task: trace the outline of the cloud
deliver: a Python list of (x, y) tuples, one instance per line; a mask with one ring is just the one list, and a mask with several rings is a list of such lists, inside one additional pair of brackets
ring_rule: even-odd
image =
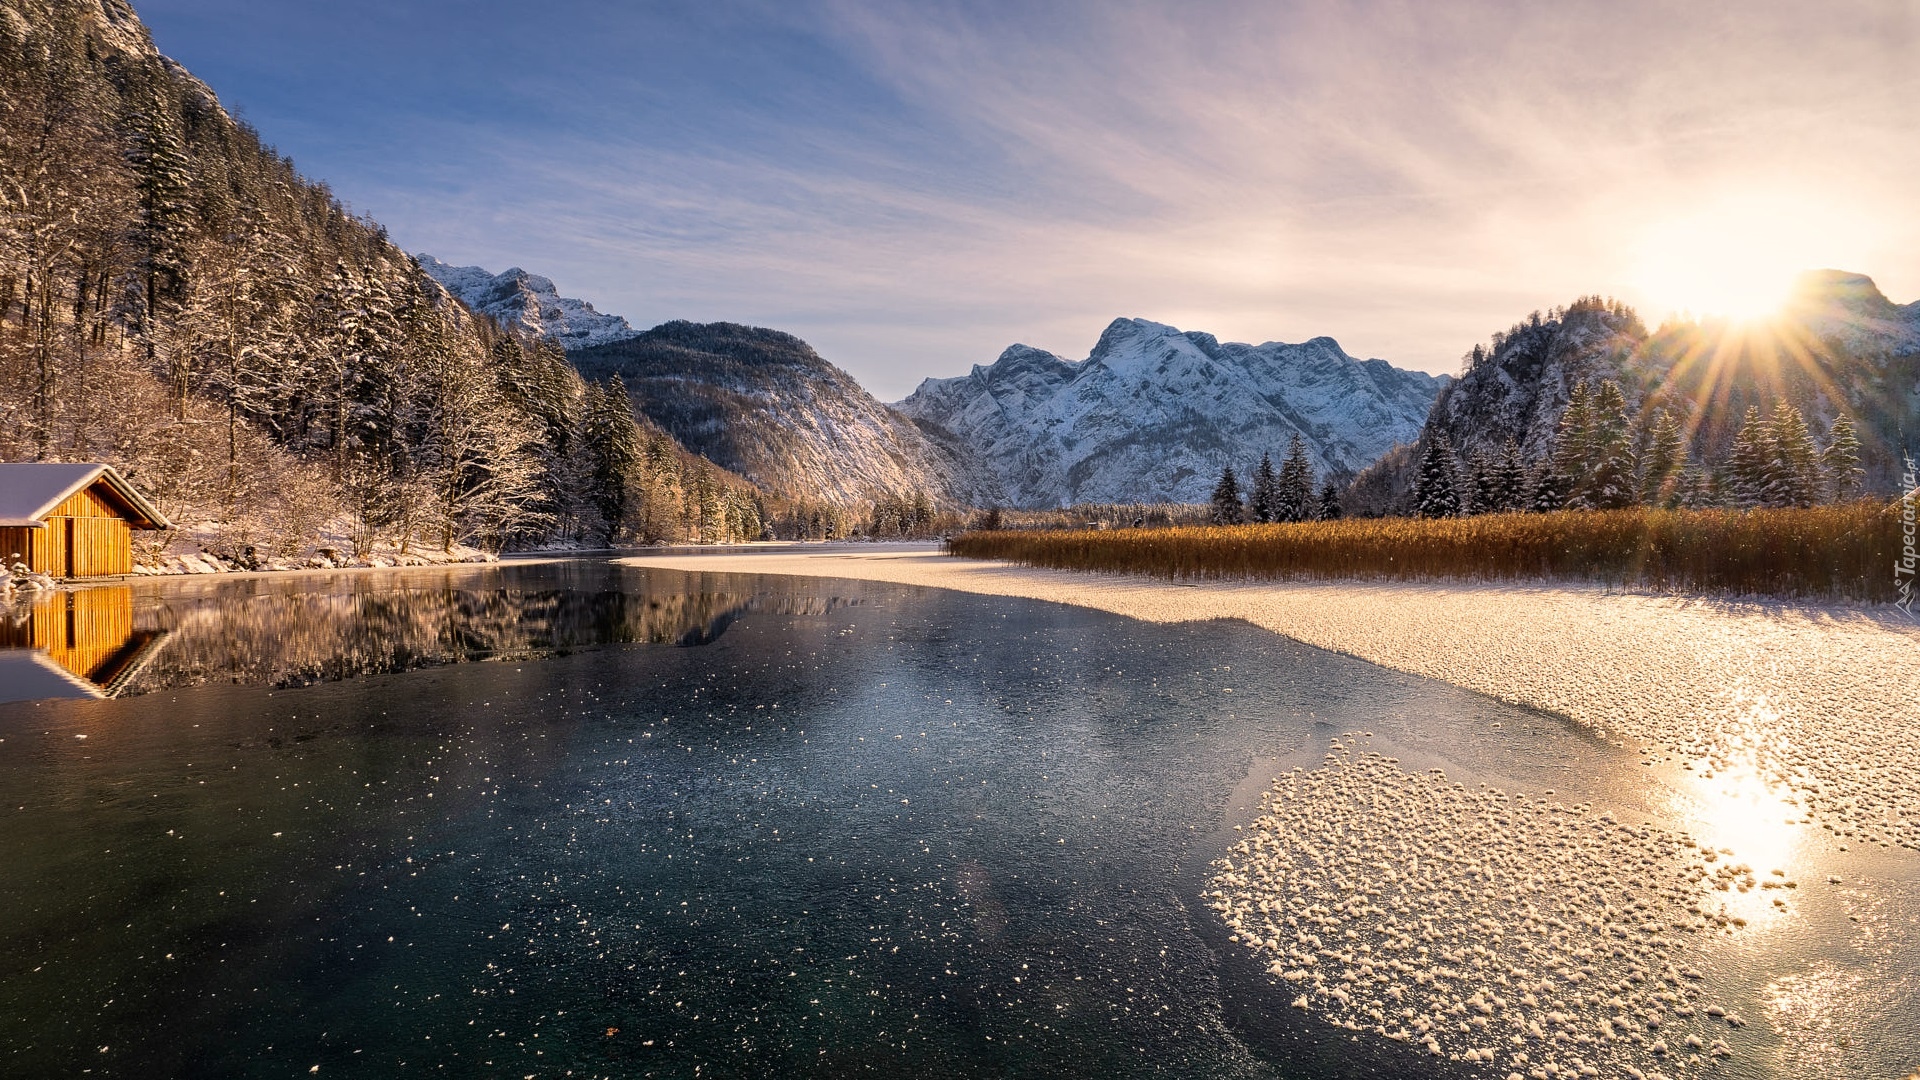
[(1136, 314), (1245, 341), (1333, 334), (1353, 352), (1436, 371), (1529, 310), (1604, 291), (1656, 310), (1667, 298), (1647, 294), (1642, 236), (1743, 199), (1834, 227), (1794, 232), (1795, 255), (1873, 273), (1897, 300), (1920, 296), (1920, 209), (1909, 193), (1920, 166), (1920, 4), (1907, 0), (1841, 5), (1274, 3), (889, 3), (825, 0), (814, 4), (562, 8), (572, 40), (621, 44), (530, 48), (497, 108), (445, 108), (457, 87), (410, 111), (405, 136), (374, 129), (335, 186), (386, 222), (407, 246), (498, 268), (517, 262), (638, 323), (676, 317), (759, 322), (798, 332), (884, 397), (899, 397), (923, 376), (959, 373), (1016, 340), (1082, 356), (1110, 317)]

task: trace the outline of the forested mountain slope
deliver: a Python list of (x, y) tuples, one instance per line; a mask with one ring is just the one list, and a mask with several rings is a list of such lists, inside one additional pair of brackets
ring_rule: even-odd
[(1687, 501), (1707, 505), (1742, 505), (1733, 466), (1741, 432), (1758, 420), (1803, 426), (1816, 447), (1826, 445), (1843, 416), (1857, 443), (1860, 491), (1885, 494), (1897, 490), (1904, 433), (1920, 430), (1920, 303), (1894, 305), (1865, 275), (1827, 270), (1804, 274), (1786, 306), (1774, 318), (1744, 323), (1680, 320), (1650, 331), (1630, 308), (1598, 297), (1584, 297), (1563, 308), (1533, 314), (1468, 353), (1462, 375), (1437, 398), (1415, 451), (1383, 464), (1394, 476), (1366, 476), (1379, 509), (1411, 510), (1415, 470), (1429, 445), (1440, 438), (1467, 472), (1476, 457), (1498, 458), (1510, 439), (1527, 468), (1543, 470), (1564, 443), (1566, 415), (1579, 387), (1617, 386), (1620, 416), (1598, 418), (1618, 429), (1619, 449), (1645, 495), (1673, 477), (1647, 477), (1647, 467), (1684, 473)]
[(1004, 498), (997, 485), (961, 452), (924, 432), (908, 419), (874, 399), (851, 376), (822, 358), (801, 339), (778, 331), (726, 323), (700, 324), (681, 321), (665, 323), (630, 339), (568, 354), (590, 379), (619, 375), (639, 411), (690, 449), (743, 476), (771, 494), (793, 498), (814, 497), (844, 503), (919, 495), (949, 506), (988, 505)]
[(725, 531), (674, 468), (649, 476), (621, 446), (648, 442), (638, 423), (589, 425), (590, 389), (552, 344), (467, 313), (373, 222), (350, 215), (324, 185), (309, 180), (223, 109), (212, 91), (159, 52), (124, 0), (0, 0), (0, 460), (104, 460), (120, 465), (208, 547), (236, 558), (301, 555), (325, 527), (349, 534), (352, 547), (529, 543), (623, 532), (629, 523), (605, 520), (609, 487), (659, 487), (682, 499), (679, 531)]

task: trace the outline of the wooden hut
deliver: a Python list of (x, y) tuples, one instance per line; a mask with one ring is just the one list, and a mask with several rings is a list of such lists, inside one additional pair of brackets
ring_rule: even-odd
[(34, 572), (67, 579), (132, 573), (131, 530), (171, 529), (171, 524), (117, 469), (101, 464), (0, 463), (0, 560), (25, 562)]

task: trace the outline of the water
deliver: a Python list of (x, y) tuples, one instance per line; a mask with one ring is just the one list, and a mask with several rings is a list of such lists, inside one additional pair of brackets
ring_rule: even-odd
[[(1213, 861), (1235, 841), (1267, 782), (1352, 730), (1415, 770), (1443, 764), (1458, 779), (1603, 797), (1617, 811), (1657, 814), (1665, 799), (1634, 756), (1543, 715), (1291, 642), (1238, 622), (1161, 626), (1046, 604), (883, 585), (658, 572), (575, 562), (396, 574), (145, 585), (74, 614), (114, 639), (90, 644), (41, 633), (75, 663), (69, 689), (124, 696), (0, 704), (0, 1072), (7, 1075), (378, 1076), (1436, 1076), (1480, 1074), (1288, 1009), (1286, 994), (1234, 942), (1201, 898)], [(1756, 1002), (1784, 973), (1812, 981), (1788, 992), (1898, 1041), (1899, 1021), (1844, 1013), (1858, 998), (1897, 1018), (1915, 999), (1906, 938), (1915, 884), (1895, 858), (1847, 870), (1880, 875), (1877, 953), (1846, 944), (1847, 911), (1819, 909), (1766, 940), (1766, 954), (1729, 947), (1715, 972)], [(1801, 1055), (1764, 1030), (1719, 1076), (1817, 1073), (1835, 1058)], [(1865, 1034), (1875, 1075), (1902, 1064)]]

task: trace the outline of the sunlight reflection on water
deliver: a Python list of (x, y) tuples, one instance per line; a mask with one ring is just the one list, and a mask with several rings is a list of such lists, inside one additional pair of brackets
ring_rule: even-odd
[(1784, 1037), (1794, 1065), (1804, 1068), (1824, 1063), (1823, 1073), (1845, 1057), (1854, 1046), (1853, 1032), (1860, 1019), (1843, 1004), (1852, 1000), (1864, 979), (1860, 974), (1844, 972), (1830, 965), (1821, 965), (1807, 972), (1787, 976), (1771, 981), (1763, 993), (1772, 1027)]
[(1709, 897), (1725, 904), (1727, 913), (1757, 924), (1790, 912), (1789, 897), (1796, 885), (1805, 829), (1786, 791), (1769, 783), (1750, 765), (1695, 774), (1675, 811), (1701, 844), (1721, 854), (1727, 864), (1745, 864), (1751, 871), (1737, 878), (1707, 879)]

